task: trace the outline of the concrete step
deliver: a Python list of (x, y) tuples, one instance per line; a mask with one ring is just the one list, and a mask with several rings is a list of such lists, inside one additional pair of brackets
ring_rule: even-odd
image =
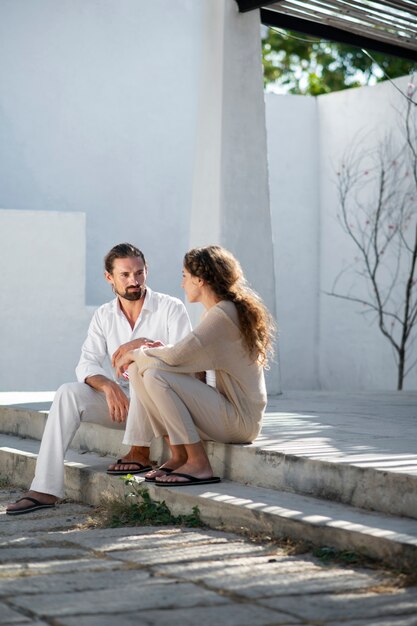
[[(276, 538), (289, 538), (319, 546), (328, 546), (340, 550), (354, 551), (387, 563), (395, 567), (413, 569), (417, 558), (417, 520), (366, 511), (342, 504), (274, 489), (261, 488), (225, 480), (219, 484), (170, 489), (146, 483), (138, 476), (138, 481), (148, 488), (153, 498), (165, 501), (174, 514), (191, 512), (192, 507), (198, 506), (203, 521), (213, 527), (236, 531), (246, 530)], [(104, 472), (110, 460), (91, 453), (80, 454), (70, 449), (66, 463), (66, 479), (67, 497), (83, 503), (98, 504), (104, 492), (121, 495), (126, 491), (123, 481)], [(2, 435), (0, 439), (0, 475), (12, 478), (17, 486), (27, 487), (33, 475), (39, 443), (34, 440)]]
[[(280, 409), (266, 414), (262, 434), (252, 445), (236, 445), (208, 442), (207, 451), (215, 473), (235, 482), (252, 486), (291, 492), (342, 503), (365, 509), (417, 519), (417, 455), (401, 450), (389, 450), (386, 442), (395, 443), (395, 429), (403, 429), (405, 443), (416, 450), (416, 419), (401, 425), (398, 406), (396, 415), (397, 422), (393, 426), (380, 418), (374, 407), (376, 400), (372, 397), (371, 409), (375, 412), (374, 421), (369, 420), (370, 410), (367, 406), (366, 420), (358, 409), (344, 418), (343, 427), (332, 428), (331, 418), (342, 421), (336, 407), (327, 405), (328, 413), (320, 423), (314, 410), (309, 412), (289, 413), (285, 400), (274, 399), (271, 408)], [(0, 432), (41, 440), (49, 404), (42, 410), (35, 410), (22, 406), (0, 406)], [(123, 432), (91, 424), (82, 424), (72, 443), (74, 449), (93, 451), (100, 455), (121, 456), (127, 449), (122, 443)], [(365, 421), (370, 431), (379, 427), (384, 433), (382, 453), (376, 454), (377, 447), (366, 432), (347, 434), (350, 423), (362, 428)], [(151, 455), (154, 460), (165, 458), (161, 440), (152, 444)], [(306, 440), (306, 431), (314, 434), (314, 429), (327, 435)], [(337, 448), (349, 450), (349, 456), (336, 453)], [(340, 436), (340, 431), (344, 441), (334, 441), (334, 437)]]

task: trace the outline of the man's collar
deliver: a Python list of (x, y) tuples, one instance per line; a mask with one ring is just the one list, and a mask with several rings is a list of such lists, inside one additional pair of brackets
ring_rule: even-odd
[(155, 299), (154, 292), (149, 288), (151, 287), (146, 286), (146, 293), (144, 302), (142, 310), (144, 309), (147, 310), (151, 311), (151, 312), (155, 310)]

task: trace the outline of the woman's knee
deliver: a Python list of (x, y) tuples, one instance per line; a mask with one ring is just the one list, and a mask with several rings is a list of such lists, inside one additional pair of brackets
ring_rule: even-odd
[(144, 372), (143, 377), (143, 382), (147, 390), (155, 389), (155, 387), (168, 386), (164, 374), (166, 373), (162, 370), (156, 369), (149, 369)]

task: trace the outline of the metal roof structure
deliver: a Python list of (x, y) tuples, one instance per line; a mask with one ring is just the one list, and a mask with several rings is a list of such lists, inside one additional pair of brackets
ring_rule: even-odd
[(417, 61), (417, 2), (412, 0), (285, 0), (277, 1), (251, 0), (236, 0), (241, 12), (260, 9), (262, 23), (268, 26), (273, 26), (296, 31), (324, 39), (332, 40)]

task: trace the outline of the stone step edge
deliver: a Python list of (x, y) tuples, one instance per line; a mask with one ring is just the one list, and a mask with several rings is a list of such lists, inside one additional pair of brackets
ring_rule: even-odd
[[(215, 473), (235, 482), (265, 488), (292, 492), (334, 501), (373, 511), (409, 517), (417, 519), (417, 476), (387, 471), (345, 463), (332, 462), (294, 455), (288, 455), (276, 451), (264, 450), (256, 445), (221, 444), (207, 441), (206, 449)], [(102, 455), (110, 454), (114, 457), (122, 456), (127, 447), (122, 444), (123, 430), (110, 429), (99, 425), (83, 423), (75, 436), (70, 448), (92, 451)], [(41, 439), (45, 422), (47, 417), (45, 413), (12, 407), (0, 407), (0, 430), (12, 435)], [(151, 459), (160, 460), (166, 456), (161, 439), (152, 444)]]
[[(108, 428), (98, 424), (88, 423), (81, 423), (71, 443), (70, 448), (75, 450), (90, 451), (102, 456), (110, 455), (114, 457), (122, 455), (130, 448), (122, 443), (124, 428)], [(48, 415), (48, 411), (41, 411), (4, 406), (0, 406), (0, 434), (32, 439), (37, 441), (41, 440)], [(158, 441), (154, 451), (156, 455), (161, 454), (162, 447)]]
[[(245, 486), (229, 481), (217, 484), (178, 488), (165, 488), (142, 482), (155, 500), (164, 500), (174, 515), (188, 513), (198, 505), (202, 521), (212, 527), (230, 531), (255, 533), (278, 539), (287, 538), (317, 546), (352, 551), (403, 570), (413, 570), (417, 557), (417, 521), (369, 512), (344, 505), (295, 494)], [(92, 505), (100, 504), (103, 493), (121, 497), (125, 492), (124, 481), (105, 474), (106, 464), (102, 458), (90, 454), (87, 459), (82, 455), (73, 455), (79, 459), (66, 464), (67, 498)], [(33, 474), (36, 458), (36, 454), (10, 447), (2, 447), (0, 451), (0, 473), (12, 476), (16, 485), (26, 487)]]
[(209, 457), (214, 468), (220, 457), (224, 459), (218, 466), (222, 468), (222, 475), (233, 481), (253, 486), (301, 494), (344, 504), (363, 509), (413, 518), (417, 520), (417, 476), (387, 471), (345, 463), (340, 463), (264, 450), (254, 446), (245, 448), (232, 445), (214, 444), (210, 442), (207, 447)]

